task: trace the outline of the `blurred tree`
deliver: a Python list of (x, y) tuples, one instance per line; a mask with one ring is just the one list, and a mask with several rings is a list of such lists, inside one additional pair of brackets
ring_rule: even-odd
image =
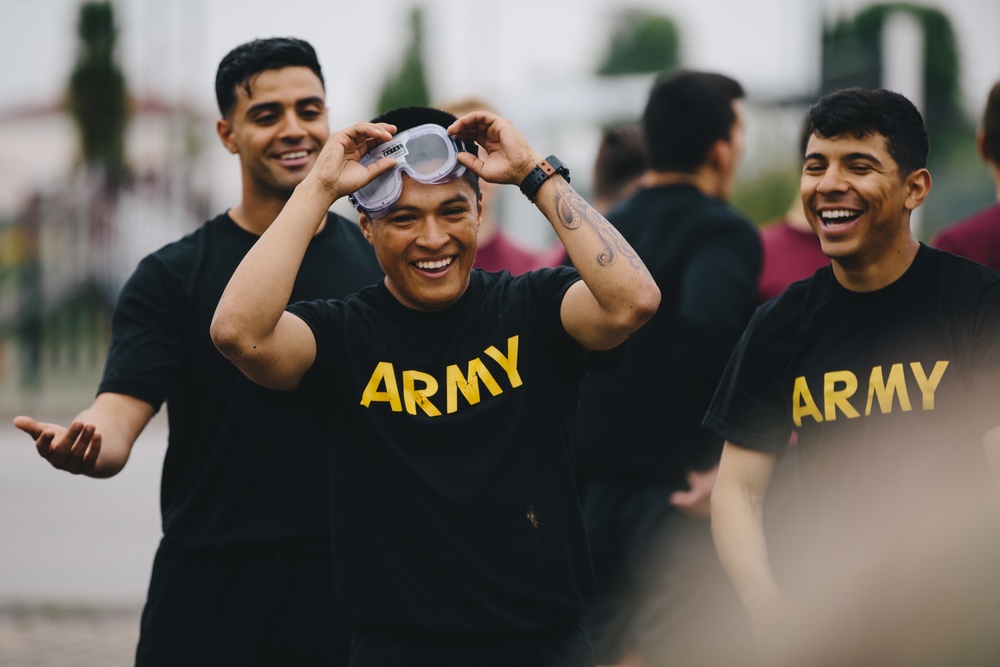
[(799, 196), (799, 171), (790, 168), (761, 170), (757, 169), (743, 169), (738, 176), (730, 203), (759, 226), (780, 218), (785, 214), (794, 198)]
[(410, 42), (404, 54), (402, 65), (396, 73), (390, 76), (382, 88), (377, 105), (377, 113), (381, 114), (395, 108), (414, 105), (428, 106), (430, 99), (423, 60), (423, 10), (419, 7), (413, 7), (410, 14)]
[(597, 74), (607, 76), (625, 74), (656, 73), (677, 68), (679, 64), (679, 31), (671, 19), (651, 12), (634, 9), (626, 9), (618, 13), (608, 50), (597, 70)]
[(949, 151), (957, 141), (964, 142), (974, 126), (961, 107), (960, 66), (956, 38), (949, 19), (941, 10), (907, 3), (884, 3), (865, 8), (852, 18), (843, 19), (825, 29), (823, 41), (822, 93), (848, 86), (875, 88), (883, 86), (881, 43), (883, 28), (889, 15), (902, 11), (913, 16), (923, 28), (924, 42), (923, 73), (925, 122), (937, 148)]
[(102, 169), (109, 185), (118, 184), (125, 174), (124, 151), (124, 134), (128, 116), (126, 87), (123, 75), (115, 62), (116, 31), (113, 6), (108, 2), (89, 2), (81, 5), (78, 24), (80, 46), (76, 64), (70, 77), (67, 101), (67, 107), (79, 130), (84, 164)]

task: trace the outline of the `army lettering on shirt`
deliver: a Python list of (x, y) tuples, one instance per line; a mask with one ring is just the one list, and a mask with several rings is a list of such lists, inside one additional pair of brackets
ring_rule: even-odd
[[(896, 410), (907, 412), (914, 410), (913, 398), (920, 394), (919, 410), (932, 411), (935, 407), (935, 393), (949, 365), (948, 360), (937, 361), (929, 373), (920, 362), (891, 364), (887, 369), (881, 365), (873, 367), (867, 378), (867, 398), (862, 405), (859, 378), (854, 372), (847, 370), (831, 371), (824, 374), (822, 387), (810, 387), (805, 376), (796, 376), (792, 391), (792, 416), (795, 427), (801, 427), (804, 418), (811, 418), (817, 423), (836, 420), (840, 416), (850, 419), (871, 415), (873, 411), (883, 414), (889, 414)], [(822, 397), (822, 411), (816, 400), (815, 396)]]
[[(452, 414), (458, 411), (461, 405), (476, 405), (482, 400), (481, 386), (494, 397), (505, 391), (498, 378), (505, 376), (510, 389), (522, 386), (522, 380), (517, 369), (519, 336), (508, 337), (506, 354), (491, 344), (483, 353), (492, 363), (487, 363), (481, 355), (467, 362), (465, 370), (458, 364), (447, 365), (440, 379), (429, 373), (411, 369), (397, 370), (391, 361), (378, 362), (362, 394), (361, 405), (371, 409), (373, 403), (387, 403), (393, 412), (405, 411), (411, 415), (417, 415), (418, 408), (426, 415), (432, 417), (440, 416), (444, 413)], [(439, 395), (442, 382), (444, 386), (443, 397)], [(460, 402), (459, 395), (465, 400)]]

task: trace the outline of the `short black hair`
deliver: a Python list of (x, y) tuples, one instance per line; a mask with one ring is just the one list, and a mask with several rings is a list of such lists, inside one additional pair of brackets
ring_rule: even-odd
[(223, 57), (217, 69), (215, 88), (218, 107), (223, 117), (228, 117), (236, 104), (236, 88), (241, 85), (249, 96), (251, 92), (251, 84), (254, 76), (264, 71), (296, 66), (306, 67), (313, 71), (325, 87), (322, 71), (314, 49), (308, 42), (297, 38), (285, 37), (276, 37), (264, 39), (256, 39), (236, 47)]
[[(385, 112), (372, 119), (372, 123), (387, 123), (396, 126), (397, 133), (422, 125), (433, 124), (446, 128), (456, 121), (457, 117), (451, 113), (437, 108), (418, 106), (399, 107)], [(481, 192), (478, 175), (467, 169), (462, 176), (472, 187), (478, 198)], [(465, 149), (474, 154), (478, 154), (478, 146), (473, 141), (464, 141)]]
[(647, 169), (649, 163), (646, 146), (646, 139), (642, 127), (637, 123), (626, 123), (603, 129), (594, 165), (592, 188), (594, 199), (616, 199), (625, 187), (643, 175)]
[(643, 125), (648, 143), (650, 164), (657, 171), (693, 172), (704, 163), (711, 147), (717, 140), (730, 140), (732, 127), (736, 119), (733, 102), (744, 97), (743, 88), (736, 80), (722, 74), (692, 71), (682, 71), (657, 78), (651, 91), (643, 116)]
[(928, 132), (922, 116), (913, 103), (901, 94), (883, 89), (867, 89), (854, 87), (834, 91), (821, 97), (809, 110), (810, 136), (814, 134), (826, 138), (832, 138), (848, 135), (861, 139), (875, 133), (885, 137), (887, 153), (896, 161), (902, 178), (926, 166), (929, 149)]
[(992, 88), (989, 94), (982, 122), (986, 146), (990, 158), (994, 164), (1000, 165), (1000, 80)]

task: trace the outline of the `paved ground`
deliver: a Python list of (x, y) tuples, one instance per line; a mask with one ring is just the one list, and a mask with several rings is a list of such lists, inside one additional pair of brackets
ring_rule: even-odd
[(0, 667), (126, 667), (133, 664), (139, 618), (152, 559), (161, 534), (158, 505), (159, 476), (166, 444), (165, 416), (158, 414), (137, 443), (126, 469), (109, 480), (95, 480), (54, 470), (37, 455), (30, 440), (10, 425), (13, 415), (23, 412), (61, 423), (90, 401), (92, 388), (63, 396), (50, 392), (45, 398), (0, 389)]
[(104, 607), (37, 605), (33, 606), (15, 605), (0, 608), (0, 665), (7, 667), (127, 667), (134, 664), (135, 645), (138, 634), (138, 619), (140, 611), (138, 607)]

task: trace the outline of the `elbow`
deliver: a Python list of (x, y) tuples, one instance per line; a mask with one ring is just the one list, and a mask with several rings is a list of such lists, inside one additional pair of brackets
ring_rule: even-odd
[(251, 347), (242, 333), (240, 328), (228, 321), (217, 312), (210, 326), (210, 334), (213, 344), (226, 359), (234, 362), (244, 357), (247, 351)]
[(647, 323), (656, 313), (660, 304), (661, 294), (654, 281), (650, 279), (644, 283), (641, 287), (633, 292), (630, 307), (627, 312), (628, 321), (625, 326), (631, 331), (635, 331)]

